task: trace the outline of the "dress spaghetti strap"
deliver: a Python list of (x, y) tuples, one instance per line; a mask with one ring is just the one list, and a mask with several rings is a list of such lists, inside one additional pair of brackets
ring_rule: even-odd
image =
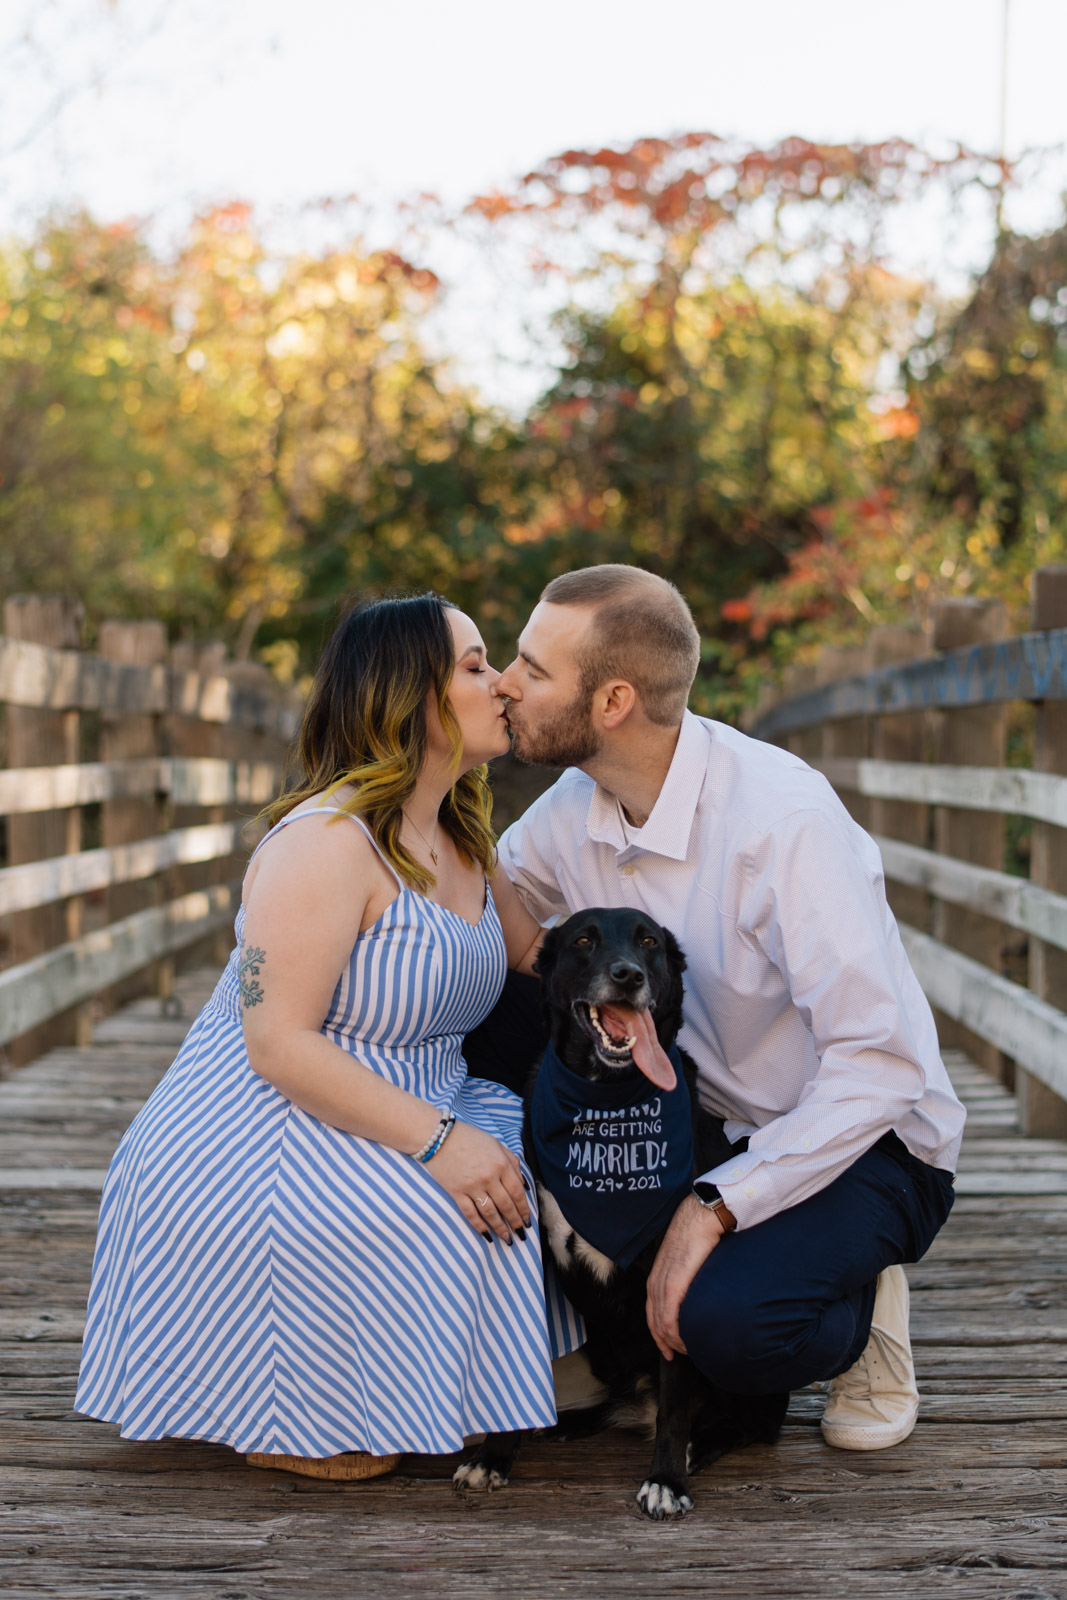
[(383, 865), (396, 881), (398, 889), (402, 892), (408, 887), (403, 881), (395, 868), (385, 855), (366, 823), (360, 818), (349, 812), (344, 812), (342, 808), (336, 808), (359, 826), (366, 836)]

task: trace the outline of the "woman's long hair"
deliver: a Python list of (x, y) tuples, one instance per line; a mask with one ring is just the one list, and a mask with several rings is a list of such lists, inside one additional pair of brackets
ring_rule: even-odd
[[(355, 792), (341, 809), (364, 820), (385, 857), (408, 885), (422, 893), (435, 885), (436, 879), (401, 843), (402, 807), (415, 788), (427, 749), (426, 707), (432, 693), (458, 770), (462, 752), (462, 734), (447, 695), (455, 665), (454, 640), (445, 615), (451, 604), (432, 592), (418, 596), (357, 603), (336, 628), (320, 660), (290, 760), (291, 775), (281, 796), (265, 809), (272, 826), (305, 799), (350, 784)], [(495, 838), (490, 825), (492, 801), (485, 764), (458, 777), (440, 805), (439, 820), (464, 857), (491, 875), (495, 865)]]

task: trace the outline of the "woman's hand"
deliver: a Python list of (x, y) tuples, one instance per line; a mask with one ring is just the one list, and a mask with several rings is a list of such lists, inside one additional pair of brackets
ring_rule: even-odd
[(454, 1199), (470, 1224), (488, 1240), (494, 1233), (505, 1243), (510, 1243), (513, 1231), (522, 1239), (524, 1228), (530, 1226), (531, 1215), (518, 1158), (496, 1138), (468, 1123), (457, 1121), (439, 1151), (426, 1165), (426, 1170)]

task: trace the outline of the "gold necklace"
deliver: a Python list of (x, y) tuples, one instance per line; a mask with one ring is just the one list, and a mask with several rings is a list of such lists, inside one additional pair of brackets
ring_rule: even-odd
[(425, 836), (413, 821), (411, 817), (405, 814), (406, 819), (429, 851), (434, 866), (438, 866), (438, 856), (436, 848), (439, 828), (439, 817), (435, 823), (435, 829), (433, 845), (429, 843)]

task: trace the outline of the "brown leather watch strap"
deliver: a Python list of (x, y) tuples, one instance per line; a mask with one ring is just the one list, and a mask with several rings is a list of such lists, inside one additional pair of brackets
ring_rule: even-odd
[[(692, 1193), (703, 1207), (716, 1213), (724, 1232), (728, 1233), (734, 1231), (737, 1226), (736, 1219), (716, 1186), (712, 1183), (698, 1181), (692, 1186)], [(707, 1191), (707, 1195), (701, 1192), (703, 1190)]]

